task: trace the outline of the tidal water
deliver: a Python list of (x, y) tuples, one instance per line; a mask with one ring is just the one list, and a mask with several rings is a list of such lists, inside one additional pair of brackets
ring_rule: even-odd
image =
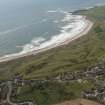
[[(73, 21), (78, 18), (72, 15), (67, 13), (67, 12), (90, 7), (97, 5), (105, 4), (105, 0), (0, 0), (0, 57), (11, 54), (23, 52), (28, 52), (34, 50), (32, 49), (36, 50), (40, 48), (43, 48), (49, 45), (52, 40), (52, 44), (61, 34), (63, 37), (62, 32), (69, 33), (70, 33), (70, 30), (75, 27), (72, 27), (72, 25)], [(71, 26), (71, 27), (67, 27), (68, 25)], [(55, 37), (56, 35), (56, 39)]]

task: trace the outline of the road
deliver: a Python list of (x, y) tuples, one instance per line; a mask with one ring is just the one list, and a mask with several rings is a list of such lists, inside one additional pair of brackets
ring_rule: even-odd
[(12, 102), (10, 99), (12, 92), (12, 82), (10, 81), (7, 82), (8, 87), (7, 100), (6, 100), (9, 104), (14, 105), (19, 105), (17, 104)]

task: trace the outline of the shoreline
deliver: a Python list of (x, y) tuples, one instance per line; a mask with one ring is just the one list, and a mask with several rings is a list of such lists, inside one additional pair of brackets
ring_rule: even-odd
[(32, 51), (30, 52), (25, 53), (21, 54), (9, 54), (12, 56), (7, 56), (9, 55), (0, 58), (0, 63), (5, 62), (6, 62), (20, 58), (28, 56), (35, 55), (37, 54), (51, 49), (54, 48), (64, 45), (66, 45), (75, 40), (87, 34), (92, 27), (93, 26), (93, 22), (92, 22), (89, 20), (88, 20), (86, 16), (82, 16), (83, 19), (86, 24), (85, 28), (78, 31), (80, 32), (76, 33), (74, 33), (76, 34), (71, 37), (63, 39), (59, 42), (57, 42), (51, 45), (41, 49)]

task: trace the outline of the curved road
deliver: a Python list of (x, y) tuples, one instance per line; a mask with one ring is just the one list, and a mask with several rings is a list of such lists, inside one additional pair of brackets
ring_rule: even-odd
[(7, 95), (7, 102), (12, 105), (18, 105), (18, 104), (11, 102), (10, 98), (12, 93), (12, 82), (10, 81), (7, 82), (8, 86), (8, 90), (9, 88)]

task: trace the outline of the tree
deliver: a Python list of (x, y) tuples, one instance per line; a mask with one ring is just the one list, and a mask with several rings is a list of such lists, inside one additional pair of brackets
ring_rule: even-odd
[(103, 32), (103, 28), (102, 30), (101, 25), (100, 27), (99, 25), (94, 28), (94, 29), (96, 33), (98, 33)]

